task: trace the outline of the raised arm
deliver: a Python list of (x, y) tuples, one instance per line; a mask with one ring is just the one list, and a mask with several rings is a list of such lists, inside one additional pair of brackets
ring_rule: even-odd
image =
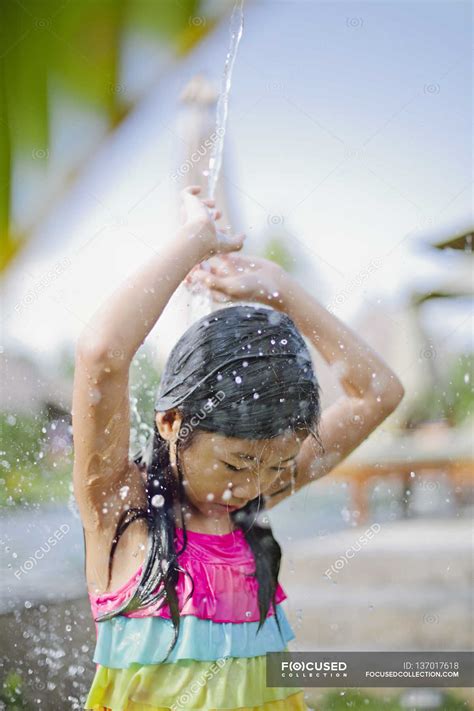
[(107, 300), (92, 318), (77, 341), (73, 399), (73, 412), (74, 465), (73, 474), (74, 492), (85, 530), (116, 525), (120, 488), (129, 486), (129, 495), (122, 505), (132, 502), (144, 487), (137, 467), (129, 458), (130, 417), (129, 404), (129, 368), (134, 355), (155, 324), (173, 293), (194, 265), (213, 254), (239, 249), (243, 242), (243, 236), (231, 237), (217, 230), (215, 222), (220, 216), (220, 211), (210, 212), (214, 201), (199, 199), (200, 187), (191, 186), (182, 192), (185, 222), (170, 245), (157, 254), (123, 283)]
[[(281, 307), (292, 318), (300, 330), (312, 343), (329, 366), (333, 367), (345, 394), (323, 411), (320, 424), (320, 436), (324, 449), (324, 456), (315, 448), (313, 437), (308, 437), (302, 446), (297, 462), (296, 490), (329, 472), (363, 442), (397, 407), (404, 395), (404, 387), (394, 372), (374, 350), (350, 328), (326, 309), (313, 297), (283, 272), (281, 279)], [(284, 496), (275, 493), (267, 507), (277, 504)]]
[[(404, 395), (403, 385), (388, 365), (351, 329), (325, 308), (282, 269), (272, 261), (240, 255), (229, 255), (224, 257), (215, 257), (209, 260), (213, 274), (196, 268), (192, 277), (202, 280), (210, 287), (218, 300), (239, 299), (260, 301), (287, 313), (301, 331), (311, 342), (329, 365), (334, 368), (345, 394), (323, 411), (320, 424), (320, 436), (324, 451), (323, 456), (310, 436), (302, 445), (297, 461), (295, 490), (329, 472), (346, 457), (397, 407)], [(290, 493), (289, 481), (279, 480), (268, 493), (267, 508), (272, 507)]]

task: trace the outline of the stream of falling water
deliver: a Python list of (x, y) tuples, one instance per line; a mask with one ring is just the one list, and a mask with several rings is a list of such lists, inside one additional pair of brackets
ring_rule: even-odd
[(244, 22), (243, 5), (245, 0), (236, 0), (230, 19), (230, 40), (221, 83), (221, 88), (216, 107), (216, 122), (215, 131), (218, 138), (213, 144), (209, 162), (208, 179), (208, 198), (214, 199), (217, 184), (221, 168), (228, 113), (229, 96), (231, 90), (233, 69), (243, 31)]
[[(243, 10), (244, 0), (236, 0), (230, 17), (229, 30), (230, 37), (216, 110), (215, 134), (217, 138), (212, 146), (208, 170), (202, 172), (208, 179), (207, 194), (208, 199), (214, 199), (221, 168), (225, 138), (228, 113), (229, 99), (232, 83), (232, 77), (234, 65), (243, 31), (244, 23), (244, 15)], [(215, 306), (210, 291), (201, 285), (196, 285), (190, 289), (190, 303), (187, 309), (187, 325), (189, 326), (200, 317), (211, 312)]]

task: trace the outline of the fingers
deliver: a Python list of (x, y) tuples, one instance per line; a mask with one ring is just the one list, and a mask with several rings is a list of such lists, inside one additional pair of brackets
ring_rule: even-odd
[(199, 282), (204, 285), (210, 289), (224, 289), (224, 283), (223, 278), (211, 273), (207, 272), (202, 269), (198, 269), (192, 276), (192, 282)]
[(205, 271), (201, 269), (196, 272), (193, 276), (193, 282), (198, 282), (204, 285), (213, 292), (230, 296), (237, 296), (240, 292), (240, 285), (233, 277), (220, 277), (214, 274)]
[(235, 236), (230, 236), (220, 233), (218, 234), (219, 242), (219, 248), (221, 252), (225, 253), (240, 250), (243, 246), (246, 236), (242, 233)]
[(218, 259), (220, 255), (216, 257), (213, 257), (207, 260), (207, 264), (209, 265), (210, 271), (218, 276), (229, 276), (233, 271), (229, 266), (223, 258)]
[(259, 266), (259, 258), (249, 255), (242, 254), (234, 252), (216, 255), (207, 260), (212, 266), (215, 266), (219, 269), (225, 268), (226, 270), (251, 271), (253, 272), (258, 270)]
[[(197, 185), (191, 185), (184, 188), (181, 192), (183, 199), (189, 197), (190, 195), (196, 197), (202, 192), (201, 186)], [(205, 205), (210, 208), (215, 207), (215, 200), (210, 198), (203, 198), (199, 197), (200, 201)]]
[(234, 299), (233, 297), (227, 294), (214, 290), (210, 290), (211, 298), (212, 296), (213, 301), (220, 303), (228, 303), (233, 301)]
[(234, 271), (238, 264), (239, 256), (234, 253), (224, 253), (215, 255), (206, 260), (210, 264), (211, 270), (215, 268), (218, 272), (223, 270), (226, 274), (230, 271)]
[(206, 201), (199, 198), (199, 195), (201, 191), (201, 187), (198, 185), (192, 185), (188, 186), (181, 191), (181, 195), (184, 206), (186, 210), (206, 209)]
[[(222, 216), (222, 211), (215, 207), (215, 200), (210, 198), (201, 198), (200, 194), (202, 190), (201, 186), (197, 185), (189, 185), (181, 191), (181, 194), (184, 206), (190, 208), (196, 209), (198, 205), (209, 209), (209, 213), (214, 221), (219, 220)], [(184, 217), (186, 217), (186, 208), (185, 213)]]
[(233, 252), (228, 253), (223, 253), (210, 257), (206, 261), (212, 272), (218, 275), (223, 276), (235, 275), (245, 273), (255, 273), (259, 269), (258, 259), (254, 257)]
[(194, 195), (198, 195), (201, 191), (202, 190), (201, 186), (197, 185), (192, 185), (185, 187), (181, 192), (182, 196), (189, 194)]

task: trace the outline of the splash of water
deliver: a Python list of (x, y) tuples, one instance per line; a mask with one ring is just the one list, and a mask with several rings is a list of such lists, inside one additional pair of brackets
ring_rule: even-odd
[(236, 0), (231, 16), (229, 29), (230, 35), (230, 40), (229, 47), (226, 58), (219, 96), (216, 109), (216, 131), (217, 139), (213, 144), (209, 162), (208, 179), (208, 197), (213, 200), (222, 163), (222, 159), (228, 112), (229, 97), (232, 84), (232, 73), (240, 42), (243, 33), (244, 19), (243, 10), (244, 0)]

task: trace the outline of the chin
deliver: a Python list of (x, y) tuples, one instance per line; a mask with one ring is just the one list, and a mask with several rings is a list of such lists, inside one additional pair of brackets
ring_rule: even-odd
[(228, 517), (232, 513), (237, 511), (242, 507), (241, 505), (237, 506), (227, 506), (226, 504), (212, 503), (213, 504), (208, 503), (199, 507), (199, 510), (204, 514), (208, 516), (223, 516)]

